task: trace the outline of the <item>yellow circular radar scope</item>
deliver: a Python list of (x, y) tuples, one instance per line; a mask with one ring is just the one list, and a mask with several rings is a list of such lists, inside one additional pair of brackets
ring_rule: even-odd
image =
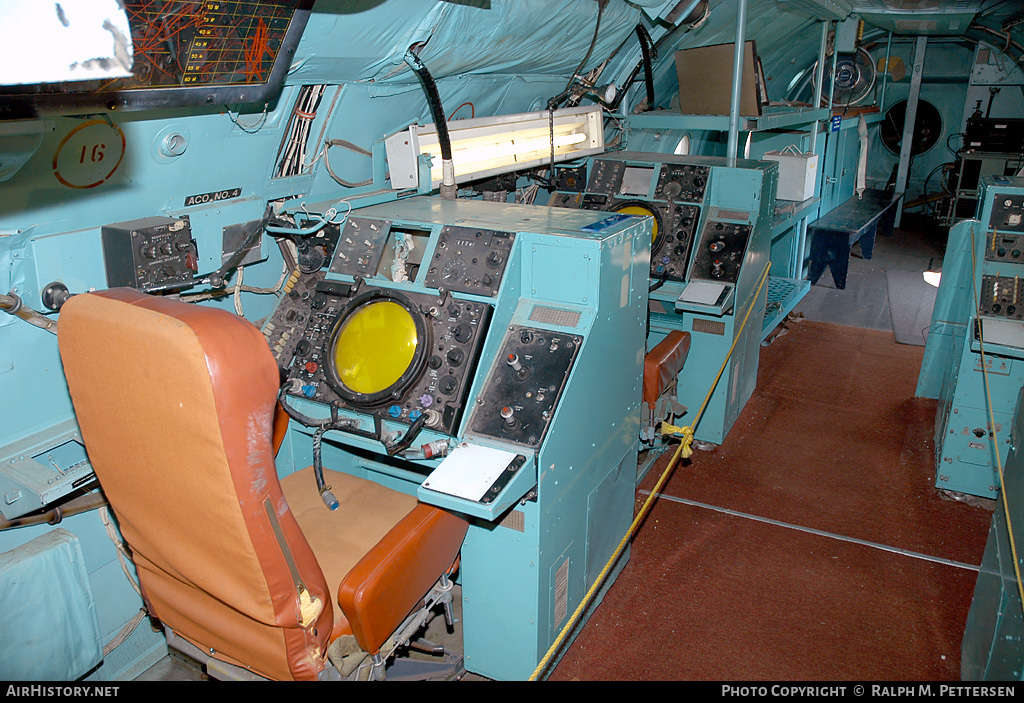
[(660, 247), (662, 243), (660, 236), (661, 230), (661, 219), (659, 214), (656, 209), (649, 205), (640, 201), (630, 201), (619, 205), (614, 208), (614, 212), (624, 214), (639, 216), (643, 217), (648, 216), (653, 218), (651, 244), (652, 253), (657, 251)]
[(396, 397), (418, 378), (427, 344), (425, 325), (409, 304), (397, 295), (376, 291), (352, 301), (340, 314), (330, 336), (326, 352), (328, 383), (345, 399), (358, 405), (373, 405)]

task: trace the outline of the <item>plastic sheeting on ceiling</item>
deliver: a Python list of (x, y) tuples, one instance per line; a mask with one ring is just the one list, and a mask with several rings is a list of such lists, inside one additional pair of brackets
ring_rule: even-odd
[[(415, 77), (402, 61), (409, 46), (422, 44), (419, 54), (435, 78), (466, 74), (569, 75), (587, 54), (598, 13), (596, 0), (463, 0), (459, 2), (425, 2), (421, 0), (322, 0), (318, 2), (297, 52), (290, 83), (329, 79), (334, 82), (361, 81), (415, 82)], [(596, 66), (619, 47), (640, 20), (641, 8), (624, 0), (609, 0), (601, 18), (601, 31), (586, 68)]]

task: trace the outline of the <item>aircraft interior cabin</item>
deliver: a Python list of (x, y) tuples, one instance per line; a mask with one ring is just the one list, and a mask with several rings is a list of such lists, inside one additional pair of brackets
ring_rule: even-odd
[(0, 0), (0, 677), (14, 696), (43, 681), (102, 696), (107, 685), (212, 681), (714, 681), (709, 693), (725, 696), (733, 683), (802, 682), (801, 694), (821, 695), (857, 682), (917, 682), (941, 694), (1012, 695), (1024, 672), (1024, 334), (1024, 1), (1001, 0)]

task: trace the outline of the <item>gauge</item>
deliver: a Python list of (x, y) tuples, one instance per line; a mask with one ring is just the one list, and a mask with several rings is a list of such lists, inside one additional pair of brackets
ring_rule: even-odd
[(442, 280), (448, 285), (459, 283), (465, 279), (467, 267), (465, 262), (459, 258), (453, 258), (446, 261), (441, 268), (440, 275)]

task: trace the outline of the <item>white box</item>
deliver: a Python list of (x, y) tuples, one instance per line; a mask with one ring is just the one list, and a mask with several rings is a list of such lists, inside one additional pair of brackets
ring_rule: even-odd
[(776, 199), (802, 202), (815, 195), (818, 164), (818, 155), (813, 153), (802, 153), (791, 146), (779, 151), (771, 151), (764, 154), (763, 159), (779, 162), (779, 175)]

